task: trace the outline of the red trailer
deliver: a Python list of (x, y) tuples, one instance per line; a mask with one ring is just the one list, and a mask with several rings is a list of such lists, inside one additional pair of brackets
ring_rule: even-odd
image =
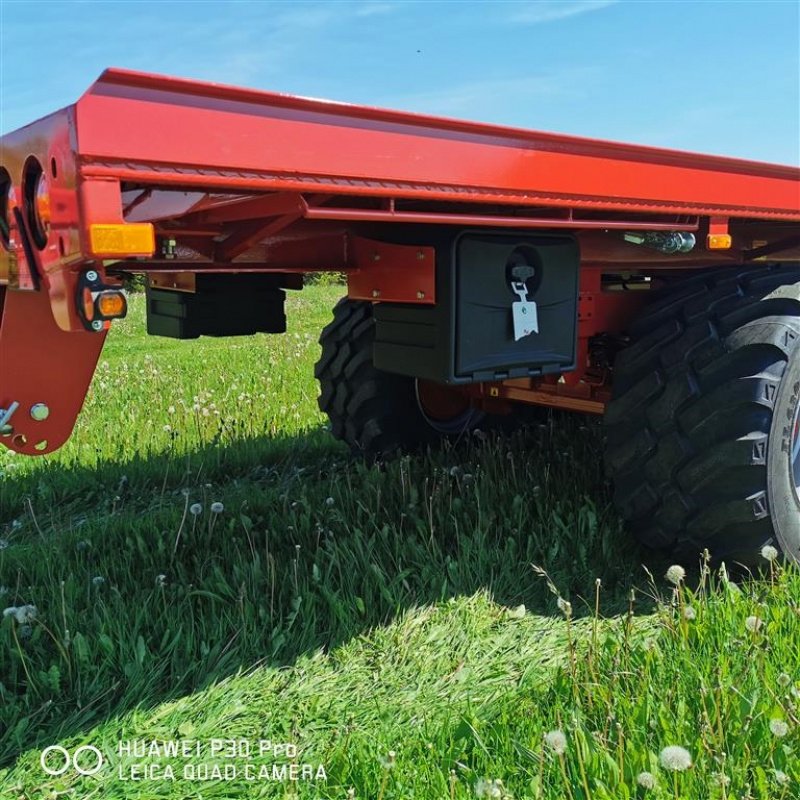
[(716, 557), (751, 561), (762, 545), (773, 542), (796, 559), (800, 550), (800, 169), (403, 113), (110, 69), (73, 105), (0, 138), (0, 443), (24, 455), (44, 454), (59, 448), (72, 432), (111, 321), (126, 314), (124, 280), (135, 272), (147, 276), (148, 333), (183, 338), (284, 332), (284, 289), (301, 289), (303, 272), (326, 270), (346, 272), (349, 290), (321, 337), (320, 406), (330, 417), (333, 434), (370, 458), (456, 434), (537, 405), (604, 415), (607, 433), (606, 461), (619, 509), (642, 542), (671, 551), (708, 549)]

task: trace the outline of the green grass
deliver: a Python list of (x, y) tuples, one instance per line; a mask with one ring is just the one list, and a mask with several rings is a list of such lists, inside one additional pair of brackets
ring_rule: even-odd
[[(114, 327), (73, 439), (60, 452), (36, 460), (0, 453), (0, 608), (33, 604), (39, 613), (29, 626), (8, 615), (0, 625), (0, 798), (349, 798), (597, 798), (795, 798), (800, 790), (798, 692), (800, 653), (800, 577), (796, 569), (775, 567), (765, 579), (734, 584), (702, 566), (675, 596), (660, 578), (667, 566), (634, 548), (611, 508), (599, 458), (603, 446), (598, 424), (585, 418), (553, 416), (506, 439), (471, 437), (443, 450), (370, 467), (353, 460), (326, 434), (312, 378), (317, 336), (342, 288), (319, 285), (291, 297), (288, 336), (178, 342), (144, 337), (141, 297), (134, 297), (130, 319)], [(124, 781), (134, 763), (160, 761), (116, 754), (119, 740), (208, 740), (221, 738), (291, 742), (300, 748), (296, 762), (325, 766), (327, 781), (193, 782), (181, 779), (182, 759), (170, 758), (178, 781)], [(46, 777), (38, 762), (42, 748), (59, 743), (71, 748), (91, 743), (110, 755), (111, 764), (97, 777)], [(658, 754), (668, 744), (686, 747), (694, 765), (674, 774), (658, 765)], [(560, 757), (543, 739), (553, 729), (564, 732), (567, 751)], [(647, 791), (636, 782), (641, 771), (653, 772), (657, 787)], [(769, 728), (773, 718), (787, 722), (788, 735), (776, 737)], [(658, 578), (651, 582), (641, 565), (646, 559)], [(752, 615), (763, 621), (753, 632), (745, 621)]]

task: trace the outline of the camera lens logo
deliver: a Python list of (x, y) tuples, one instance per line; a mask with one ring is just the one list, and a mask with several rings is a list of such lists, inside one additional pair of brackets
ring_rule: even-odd
[(44, 772), (51, 776), (59, 776), (64, 774), (71, 768), (80, 775), (89, 776), (97, 774), (102, 768), (105, 760), (103, 755), (99, 749), (91, 745), (79, 746), (72, 755), (66, 748), (55, 744), (44, 749), (40, 756), (40, 764)]

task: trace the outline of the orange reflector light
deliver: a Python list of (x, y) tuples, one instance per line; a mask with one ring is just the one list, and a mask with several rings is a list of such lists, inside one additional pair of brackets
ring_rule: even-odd
[(730, 234), (709, 234), (707, 238), (706, 248), (709, 250), (721, 250), (730, 249), (732, 245), (732, 238)]
[(99, 314), (104, 318), (117, 318), (125, 316), (127, 309), (126, 298), (122, 292), (110, 290), (99, 292), (96, 303)]
[(96, 257), (152, 256), (155, 251), (155, 238), (153, 225), (149, 223), (121, 223), (119, 224), (90, 224), (89, 229), (89, 241), (91, 254)]
[(94, 309), (94, 298), (89, 288), (85, 287), (82, 292), (83, 312), (86, 320), (91, 321), (94, 317), (95, 314)]

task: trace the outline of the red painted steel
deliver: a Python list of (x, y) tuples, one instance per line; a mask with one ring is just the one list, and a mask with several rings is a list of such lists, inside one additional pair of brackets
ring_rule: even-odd
[[(797, 168), (404, 113), (112, 69), (106, 71), (74, 105), (0, 138), (0, 159), (24, 208), (25, 165), (39, 164), (50, 185), (50, 229), (42, 247), (21, 248), (25, 224), (14, 230), (13, 252), (0, 243), (0, 295), (5, 296), (0, 324), (0, 404), (46, 402), (55, 409), (51, 419), (33, 424), (28, 410), (15, 412), (28, 443), (11, 446), (29, 453), (35, 438), (52, 450), (66, 439), (81, 405), (105, 334), (85, 332), (75, 306), (76, 285), (81, 271), (95, 268), (105, 280), (106, 267), (91, 255), (87, 240), (91, 223), (153, 222), (159, 245), (153, 258), (121, 260), (118, 269), (160, 273), (158, 281), (192, 284), (186, 277), (198, 272), (301, 272), (326, 269), (348, 271), (351, 295), (383, 301), (434, 302), (433, 268), (414, 259), (414, 228), (420, 224), (574, 230), (582, 251), (578, 369), (564, 378), (473, 389), (486, 398), (567, 405), (585, 410), (601, 409), (609, 387), (591, 371), (588, 342), (596, 333), (621, 331), (640, 298), (602, 291), (601, 272), (679, 270), (744, 261), (775, 254), (800, 261), (800, 172)], [(621, 230), (696, 231), (699, 244), (692, 253), (669, 255), (624, 242)], [(377, 239), (388, 223), (407, 232), (403, 244), (381, 245), (388, 259), (370, 261), (365, 237)], [(706, 251), (707, 235), (726, 232), (732, 236), (731, 249)]]
[[(20, 404), (10, 421), (14, 435), (0, 437), (0, 442), (15, 451), (29, 455), (42, 455), (56, 450), (69, 438), (82, 405), (106, 336), (106, 332), (65, 332), (54, 321), (47, 295), (43, 292), (18, 291), (0, 287), (0, 295), (5, 294), (5, 298), (0, 300), (0, 408), (7, 409), (15, 402)], [(32, 417), (31, 410), (35, 404), (46, 404), (49, 413), (46, 419), (38, 421)]]
[(789, 167), (487, 125), (295, 97), (114, 69), (107, 70), (76, 104), (78, 144), (84, 174), (166, 185), (312, 191), (348, 194), (471, 200), (524, 205), (567, 205), (578, 208), (800, 219), (799, 170)]
[(388, 244), (355, 236), (350, 243), (350, 263), (354, 268), (348, 272), (348, 295), (351, 299), (401, 303), (436, 304), (435, 276), (435, 249), (431, 247), (420, 247), (404, 245)]

